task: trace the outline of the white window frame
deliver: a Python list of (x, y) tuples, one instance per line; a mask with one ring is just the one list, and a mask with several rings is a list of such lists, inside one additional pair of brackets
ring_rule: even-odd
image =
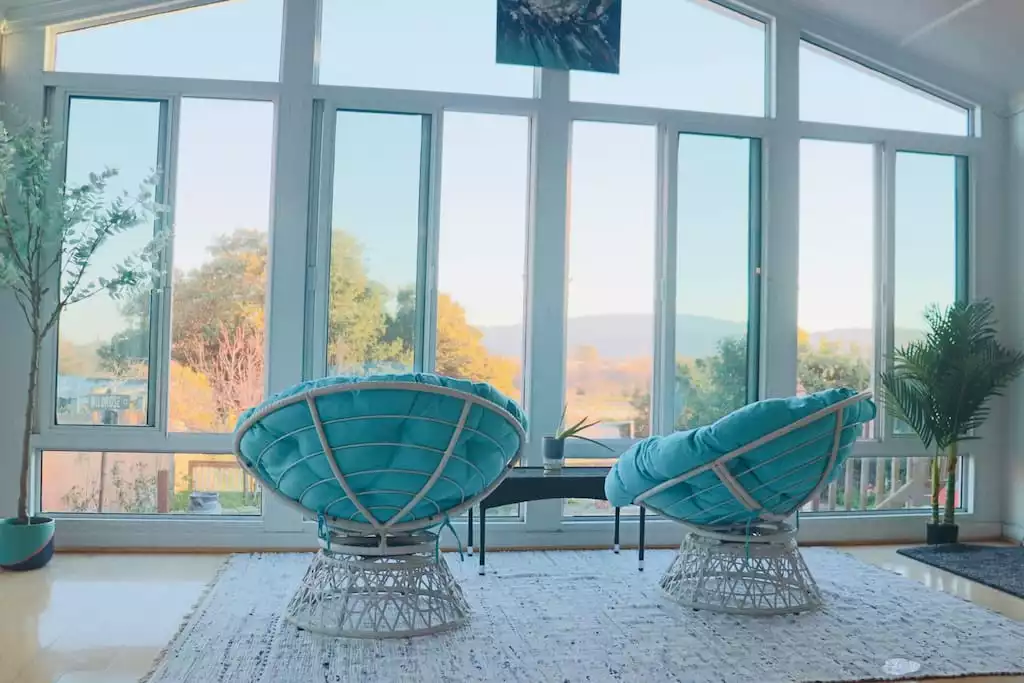
[[(1000, 176), (1002, 158), (997, 99), (968, 80), (944, 72), (774, 0), (719, 1), (724, 6), (765, 21), (769, 29), (765, 118), (570, 101), (568, 73), (540, 69), (535, 99), (316, 85), (315, 48), (319, 21), (317, 2), (286, 0), (280, 81), (275, 83), (66, 73), (41, 70), (50, 62), (40, 26), (50, 24), (49, 35), (95, 23), (92, 19), (45, 13), (18, 18), (5, 42), (8, 98), (35, 112), (50, 88), (61, 102), (72, 94), (162, 98), (178, 103), (183, 96), (273, 101), (276, 115), (266, 389), (273, 393), (297, 382), (316, 369), (309, 365), (312, 346), (297, 332), (308, 326), (307, 278), (295, 274), (317, 275), (308, 245), (316, 226), (314, 140), (324, 132), (314, 129), (316, 107), (428, 114), (433, 118), (429, 226), (436, 238), (439, 168), (445, 110), (523, 115), (531, 118), (531, 137), (524, 398), (531, 417), (526, 463), (540, 464), (540, 437), (556, 428), (565, 386), (565, 334), (567, 173), (572, 120), (587, 120), (656, 125), (664, 141), (681, 132), (752, 138), (761, 140), (762, 260), (759, 392), (762, 397), (787, 396), (795, 391), (799, 141), (803, 138), (869, 143), (882, 151), (883, 170), (898, 150), (960, 155), (969, 161), (971, 294), (996, 297), (1003, 287), (992, 275), (981, 280), (972, 264), (999, 252), (995, 236), (1002, 218), (998, 210), (1006, 190)], [(954, 101), (972, 107), (974, 124), (971, 136), (950, 136), (799, 121), (799, 45), (803, 38), (849, 57), (839, 44), (855, 44), (893, 67), (879, 69), (919, 88), (907, 74), (918, 73), (946, 87), (919, 86), (932, 94), (962, 92), (973, 98)], [(262, 520), (74, 517), (61, 522), (64, 546), (153, 546), (216, 547), (310, 547), (313, 537), (301, 519), (266, 496)], [(229, 452), (228, 435), (169, 434), (159, 406), (153, 406), (160, 420), (151, 428), (123, 431), (117, 428), (58, 426), (41, 419), (33, 447), (38, 450), (141, 452)], [(528, 503), (524, 521), (496, 522), (489, 536), (499, 546), (604, 545), (610, 540), (608, 519), (561, 519), (561, 500)], [(895, 514), (865, 521), (842, 517), (807, 519), (800, 532), (805, 540), (886, 540), (918, 535), (919, 517)], [(999, 496), (994, 500), (976, 501), (960, 519), (965, 536), (986, 536), (998, 527)], [(670, 145), (659, 154), (659, 222), (663, 231), (675, 209), (665, 181), (677, 172)], [(910, 438), (859, 442), (856, 456), (924, 455)], [(965, 490), (998, 482), (998, 466), (973, 460)], [(680, 529), (666, 520), (649, 520), (648, 543), (665, 544), (677, 542)], [(120, 18), (138, 18), (168, 8), (138, 9), (146, 0), (119, 3)], [(432, 320), (437, 269), (427, 272), (425, 320)], [(50, 339), (44, 388), (54, 381), (55, 340)], [(623, 519), (623, 542), (636, 541), (636, 521)], [(661, 278), (657, 311), (662, 311), (669, 297), (668, 278)], [(40, 418), (53, 413), (53, 392), (42, 394)], [(891, 205), (879, 211), (879, 228), (891, 225)], [(175, 0), (174, 9), (205, 4), (209, 0)], [(433, 359), (433, 341), (427, 336), (421, 358)], [(659, 273), (671, 272), (667, 260), (651, 266)], [(669, 341), (659, 329), (659, 350)], [(981, 435), (997, 437), (998, 424)]]

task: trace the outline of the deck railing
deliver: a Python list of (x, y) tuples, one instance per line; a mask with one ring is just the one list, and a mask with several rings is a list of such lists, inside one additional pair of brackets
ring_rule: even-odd
[[(929, 508), (931, 504), (931, 457), (864, 457), (848, 459), (836, 479), (821, 492), (818, 498), (807, 503), (802, 510), (807, 513), (886, 511)], [(940, 503), (945, 501), (945, 490), (940, 492)], [(957, 507), (962, 502), (957, 491)]]

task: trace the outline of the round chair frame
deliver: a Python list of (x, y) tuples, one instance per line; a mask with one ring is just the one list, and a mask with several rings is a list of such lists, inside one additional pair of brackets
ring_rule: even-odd
[[(648, 489), (633, 501), (681, 524), (686, 532), (677, 557), (660, 582), (665, 592), (680, 603), (695, 609), (751, 615), (767, 615), (802, 612), (822, 606), (822, 596), (798, 549), (795, 528), (787, 521), (809, 501), (820, 495), (838, 464), (842, 433), (853, 426), (844, 425), (843, 414), (846, 409), (872, 397), (872, 392), (866, 391), (834, 404), (776, 430), (722, 456)], [(651, 497), (709, 471), (717, 475), (719, 482), (714, 488), (723, 487), (745, 508), (744, 517), (749, 519), (750, 513), (759, 513), (753, 522), (737, 520), (735, 511), (725, 513), (705, 524), (695, 524), (672, 514), (671, 507), (661, 510), (648, 504)], [(835, 425), (828, 433), (808, 438), (738, 474), (747, 474), (816, 442), (831, 439), (827, 453), (796, 466), (748, 491), (726, 465), (737, 458), (819, 421), (834, 419)], [(815, 482), (810, 494), (779, 512), (766, 512), (753, 493), (781, 479), (795, 476), (823, 461), (825, 467), (801, 481)], [(705, 489), (673, 504), (679, 504), (706, 493)], [(701, 511), (705, 515), (723, 504)]]
[[(326, 529), (320, 540), (321, 547), (289, 605), (284, 616), (298, 627), (324, 635), (363, 638), (408, 637), (435, 633), (462, 625), (469, 617), (469, 608), (446, 562), (437, 551), (438, 533), (431, 532), (489, 495), (520, 461), (526, 441), (526, 432), (512, 413), (484, 398), (456, 389), (416, 382), (370, 381), (312, 388), (264, 406), (237, 427), (233, 450), (243, 470), (263, 485), (280, 503), (305, 515), (323, 519)], [(324, 425), (346, 420), (389, 419), (434, 421), (454, 428), (445, 451), (411, 443), (365, 443), (358, 446), (390, 446), (422, 449), (438, 456), (438, 463), (417, 494), (381, 522), (360, 499), (360, 495), (395, 492), (374, 490), (357, 493), (337, 462), (337, 447), (331, 448)], [(345, 494), (324, 508), (347, 498), (366, 522), (321, 514), (282, 494), (276, 486), (291, 466), (274, 482), (267, 481), (255, 471), (264, 454), (280, 440), (314, 428), (323, 450), (298, 460), (324, 456), (334, 477), (320, 480), (308, 488), (335, 481)], [(355, 391), (406, 391), (451, 397), (464, 402), (457, 422), (414, 415), (383, 415), (342, 418), (324, 422), (315, 403), (319, 397)], [(250, 428), (273, 412), (298, 403), (307, 405), (313, 423), (282, 435), (266, 446), (251, 466), (241, 458), (241, 441)], [(445, 510), (427, 496), (452, 459), (462, 460), (476, 470), (486, 484), (476, 495), (466, 496), (464, 487), (446, 478), (463, 492), (463, 501)], [(494, 481), (488, 483), (477, 465), (455, 454), (456, 445), (467, 430), (492, 441), (507, 463)], [(511, 458), (494, 438), (465, 424), (474, 405), (492, 412), (514, 427), (520, 444)], [(434, 504), (436, 513), (427, 518), (398, 522), (424, 500)], [(369, 470), (358, 474), (381, 473), (394, 470)], [(407, 470), (410, 474), (427, 475), (423, 471)]]

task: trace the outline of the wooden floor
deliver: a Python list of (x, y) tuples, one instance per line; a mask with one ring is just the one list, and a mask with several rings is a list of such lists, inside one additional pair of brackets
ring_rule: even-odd
[[(30, 574), (0, 574), (0, 683), (134, 683), (149, 670), (154, 659), (173, 637), (180, 623), (216, 573), (225, 558), (212, 555), (59, 555), (47, 569)], [(935, 589), (946, 591), (996, 610), (1013, 619), (1024, 621), (1024, 601), (898, 556), (893, 547), (846, 549), (865, 561), (894, 570)], [(1024, 683), (1023, 677), (957, 679), (963, 683), (991, 681)]]

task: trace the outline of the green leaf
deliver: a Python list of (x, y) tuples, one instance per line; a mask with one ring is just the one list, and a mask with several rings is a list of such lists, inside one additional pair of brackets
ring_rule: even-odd
[(984, 300), (970, 303), (959, 302), (945, 309), (930, 305), (924, 313), (929, 329), (923, 340), (910, 343), (895, 351), (892, 357), (892, 369), (880, 375), (887, 413), (911, 426), (927, 448), (934, 442), (941, 451), (954, 443), (972, 438), (972, 432), (982, 426), (990, 416), (990, 401), (1024, 371), (1024, 353), (1001, 346), (998, 340), (993, 304)]

